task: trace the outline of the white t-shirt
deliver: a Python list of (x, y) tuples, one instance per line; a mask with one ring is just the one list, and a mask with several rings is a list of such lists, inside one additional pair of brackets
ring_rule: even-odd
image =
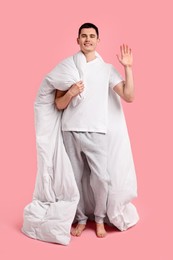
[(62, 131), (75, 131), (90, 132), (94, 132), (107, 133), (107, 115), (108, 99), (109, 87), (113, 88), (115, 86), (120, 82), (124, 80), (119, 73), (115, 69), (112, 65), (104, 62), (98, 58), (86, 63), (85, 77), (84, 84), (85, 88), (84, 93), (84, 98), (78, 105), (74, 107), (70, 102), (68, 106), (63, 112), (62, 121)]

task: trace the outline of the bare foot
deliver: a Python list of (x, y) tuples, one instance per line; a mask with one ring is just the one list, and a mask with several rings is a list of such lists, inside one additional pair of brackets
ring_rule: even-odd
[(99, 238), (101, 238), (105, 237), (107, 233), (106, 232), (104, 225), (104, 223), (96, 223), (96, 233)]
[(72, 227), (71, 234), (74, 236), (80, 236), (85, 228), (86, 226), (86, 224), (77, 224), (77, 226), (73, 229)]

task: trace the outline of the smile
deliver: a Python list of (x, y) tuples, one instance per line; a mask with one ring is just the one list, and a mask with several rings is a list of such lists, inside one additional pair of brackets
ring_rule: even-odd
[(84, 46), (91, 46), (93, 45), (89, 43), (85, 43)]

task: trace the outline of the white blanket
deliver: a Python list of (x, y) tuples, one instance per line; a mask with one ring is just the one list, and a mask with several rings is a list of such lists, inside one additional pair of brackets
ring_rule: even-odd
[[(22, 231), (29, 237), (45, 241), (58, 243), (66, 245), (70, 243), (70, 231), (73, 221), (75, 221), (75, 215), (79, 198), (79, 194), (72, 168), (64, 147), (61, 130), (61, 120), (62, 112), (58, 111), (54, 103), (56, 89), (67, 90), (71, 85), (80, 80), (85, 81), (85, 70), (86, 60), (82, 52), (78, 53), (64, 60), (55, 67), (45, 78), (42, 83), (35, 102), (35, 117), (38, 169), (33, 200), (24, 210), (24, 221)], [(108, 131), (107, 135), (108, 145), (108, 171), (110, 175), (112, 184), (110, 184), (107, 207), (107, 221), (122, 231), (127, 229), (137, 223), (139, 218), (135, 207), (130, 201), (137, 196), (137, 187), (135, 171), (127, 128), (119, 96), (114, 91), (110, 89), (109, 97), (108, 118)], [(86, 164), (86, 171), (84, 174), (83, 183), (86, 211), (88, 216), (92, 218), (94, 210), (94, 203), (93, 194), (89, 182), (89, 169)], [(73, 99), (73, 105), (76, 106), (85, 98), (85, 90), (82, 94)], [(102, 58), (96, 53), (97, 57)]]

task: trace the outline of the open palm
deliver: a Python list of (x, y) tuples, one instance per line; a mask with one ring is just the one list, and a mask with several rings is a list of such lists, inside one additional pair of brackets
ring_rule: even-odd
[(124, 66), (132, 66), (133, 61), (132, 52), (130, 48), (129, 49), (128, 45), (122, 44), (124, 45), (120, 46), (120, 57), (118, 54), (117, 57), (120, 63)]

